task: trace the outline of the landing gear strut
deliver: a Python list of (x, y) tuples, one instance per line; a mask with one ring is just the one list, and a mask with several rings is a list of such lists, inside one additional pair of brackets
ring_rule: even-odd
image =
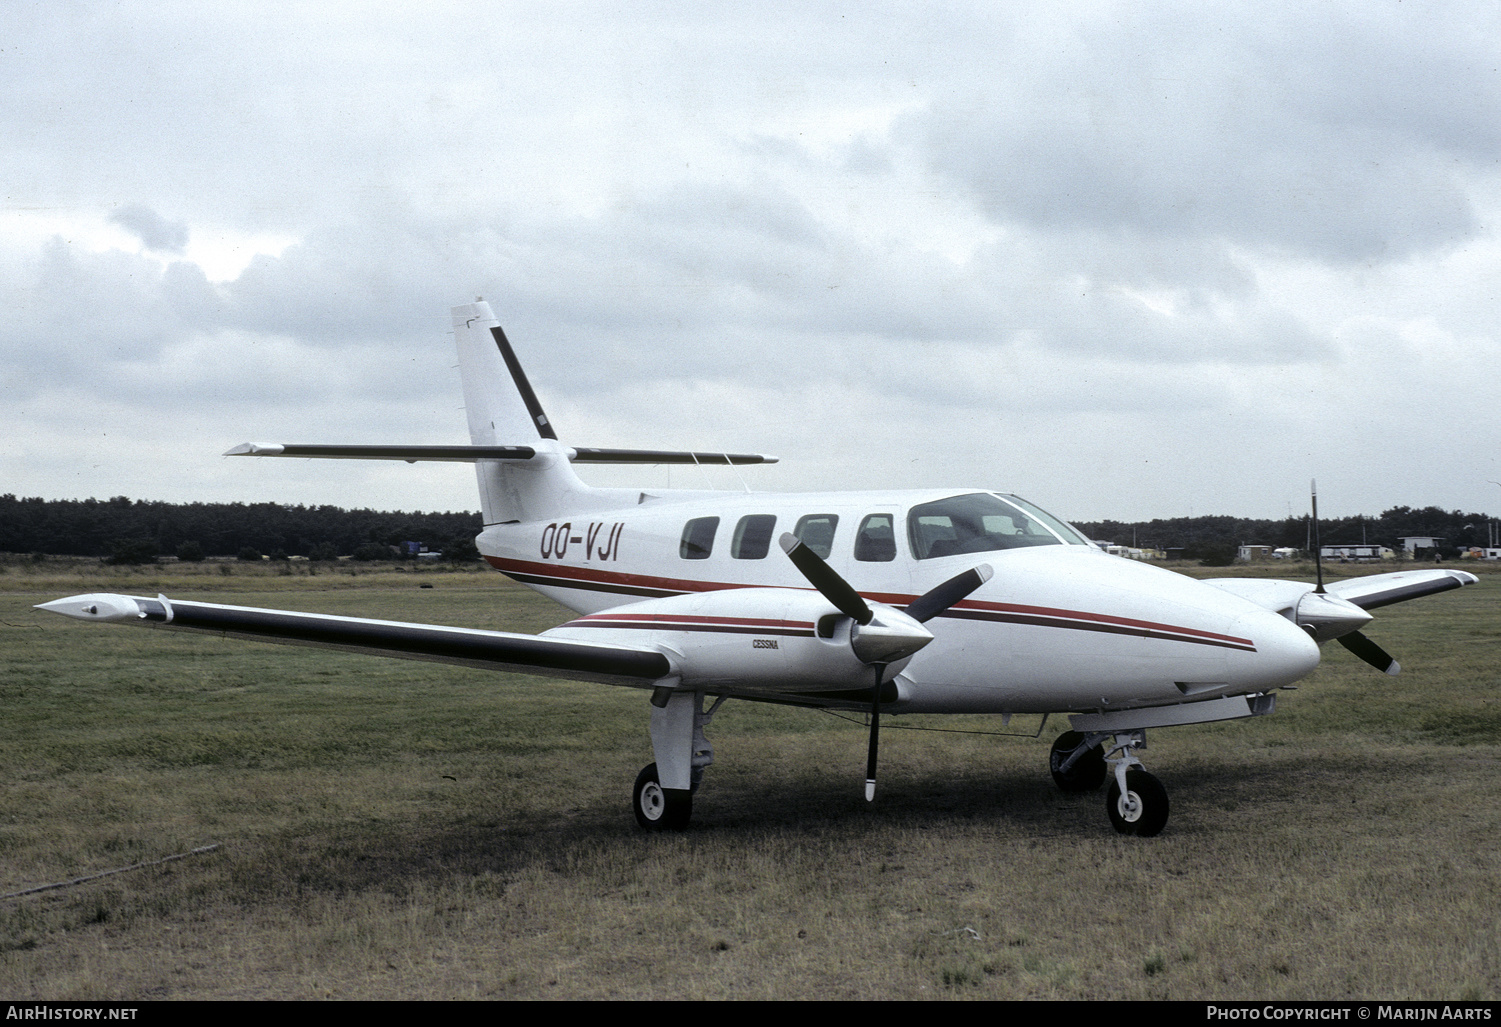
[(1055, 782), (1063, 792), (1078, 793), (1096, 791), (1106, 778), (1107, 770), (1103, 749), (1097, 739), (1091, 740), (1080, 732), (1070, 731), (1062, 734), (1054, 741), (1050, 754), (1050, 771)]
[(705, 769), (713, 763), (713, 747), (705, 735), (705, 729), (726, 697), (720, 696), (707, 711), (703, 709), (704, 693), (676, 692), (662, 687), (652, 695), (651, 732), (656, 761), (642, 769), (635, 782), (632, 806), (637, 823), (645, 830), (682, 830), (691, 818), (693, 793), (697, 791)]
[(1107, 813), (1116, 832), (1150, 838), (1161, 832), (1169, 816), (1169, 804), (1166, 792), (1160, 782), (1143, 768), (1134, 752), (1146, 746), (1145, 729), (1121, 732), (1065, 732), (1054, 741), (1050, 753), (1050, 769), (1055, 782), (1062, 791), (1073, 793), (1096, 791), (1108, 776), (1112, 779), (1106, 798)]
[(1146, 746), (1145, 729), (1115, 734), (1111, 740), (1109, 753), (1103, 758), (1112, 766), (1113, 779), (1106, 797), (1106, 809), (1115, 830), (1122, 834), (1149, 837), (1159, 834), (1167, 822), (1169, 809), (1167, 793), (1157, 778), (1144, 770), (1135, 755), (1135, 750)]

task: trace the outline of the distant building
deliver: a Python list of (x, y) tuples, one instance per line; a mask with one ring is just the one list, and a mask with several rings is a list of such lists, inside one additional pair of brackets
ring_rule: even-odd
[(1272, 547), (1267, 545), (1240, 545), (1238, 551), (1237, 559), (1249, 562), (1269, 559), (1272, 554)]
[(1404, 551), (1409, 555), (1414, 555), (1421, 550), (1434, 550), (1442, 548), (1445, 541), (1445, 537), (1427, 536), (1409, 536), (1399, 539), (1403, 544)]
[(1391, 550), (1376, 544), (1363, 544), (1339, 544), (1322, 546), (1320, 550), (1321, 558), (1345, 561), (1373, 561), (1394, 556)]

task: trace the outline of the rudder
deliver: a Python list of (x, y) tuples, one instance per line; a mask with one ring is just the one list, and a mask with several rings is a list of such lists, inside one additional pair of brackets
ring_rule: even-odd
[(485, 523), (536, 520), (562, 514), (593, 492), (574, 475), (569, 459), (488, 303), (480, 301), (451, 308), (471, 444), (476, 445), (520, 445), (533, 447), (537, 454), (528, 461), (477, 460), (476, 473)]

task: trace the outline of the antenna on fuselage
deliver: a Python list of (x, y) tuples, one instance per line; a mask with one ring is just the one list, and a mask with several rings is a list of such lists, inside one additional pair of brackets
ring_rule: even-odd
[(1321, 595), (1326, 592), (1323, 582), (1321, 562), (1321, 547), (1319, 533), (1317, 503), (1316, 479), (1311, 479), (1312, 530), (1314, 555), (1316, 568), (1316, 585), (1314, 592)]

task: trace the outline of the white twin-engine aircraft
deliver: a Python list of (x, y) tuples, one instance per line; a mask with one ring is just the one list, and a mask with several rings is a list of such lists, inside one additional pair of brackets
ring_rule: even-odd
[(572, 462), (750, 464), (774, 460), (760, 455), (574, 448), (560, 443), (487, 302), (453, 309), (471, 446), (240, 445), (228, 455), (474, 462), (485, 524), (476, 544), (491, 566), (576, 611), (579, 617), (538, 636), (111, 594), (76, 595), (39, 606), (81, 620), (135, 623), (630, 686), (648, 690), (654, 763), (641, 770), (634, 787), (634, 814), (644, 829), (683, 828), (713, 751), (704, 730), (728, 698), (869, 714), (866, 797), (873, 799), (880, 713), (1069, 714), (1072, 729), (1052, 743), (1050, 772), (1065, 792), (1096, 790), (1108, 778), (1107, 812), (1117, 832), (1148, 836), (1162, 831), (1170, 811), (1164, 788), (1137, 759), (1148, 729), (1272, 714), (1276, 691), (1308, 675), (1319, 664), (1319, 643), (1335, 639), (1378, 669), (1396, 674), (1397, 663), (1359, 632), (1374, 608), (1476, 582), (1470, 573), (1433, 569), (1373, 575), (1324, 586), (1291, 581), (1229, 578), (1203, 581), (1104, 553), (1067, 523), (1015, 496), (978, 489), (791, 494), (589, 488), (573, 473)]

